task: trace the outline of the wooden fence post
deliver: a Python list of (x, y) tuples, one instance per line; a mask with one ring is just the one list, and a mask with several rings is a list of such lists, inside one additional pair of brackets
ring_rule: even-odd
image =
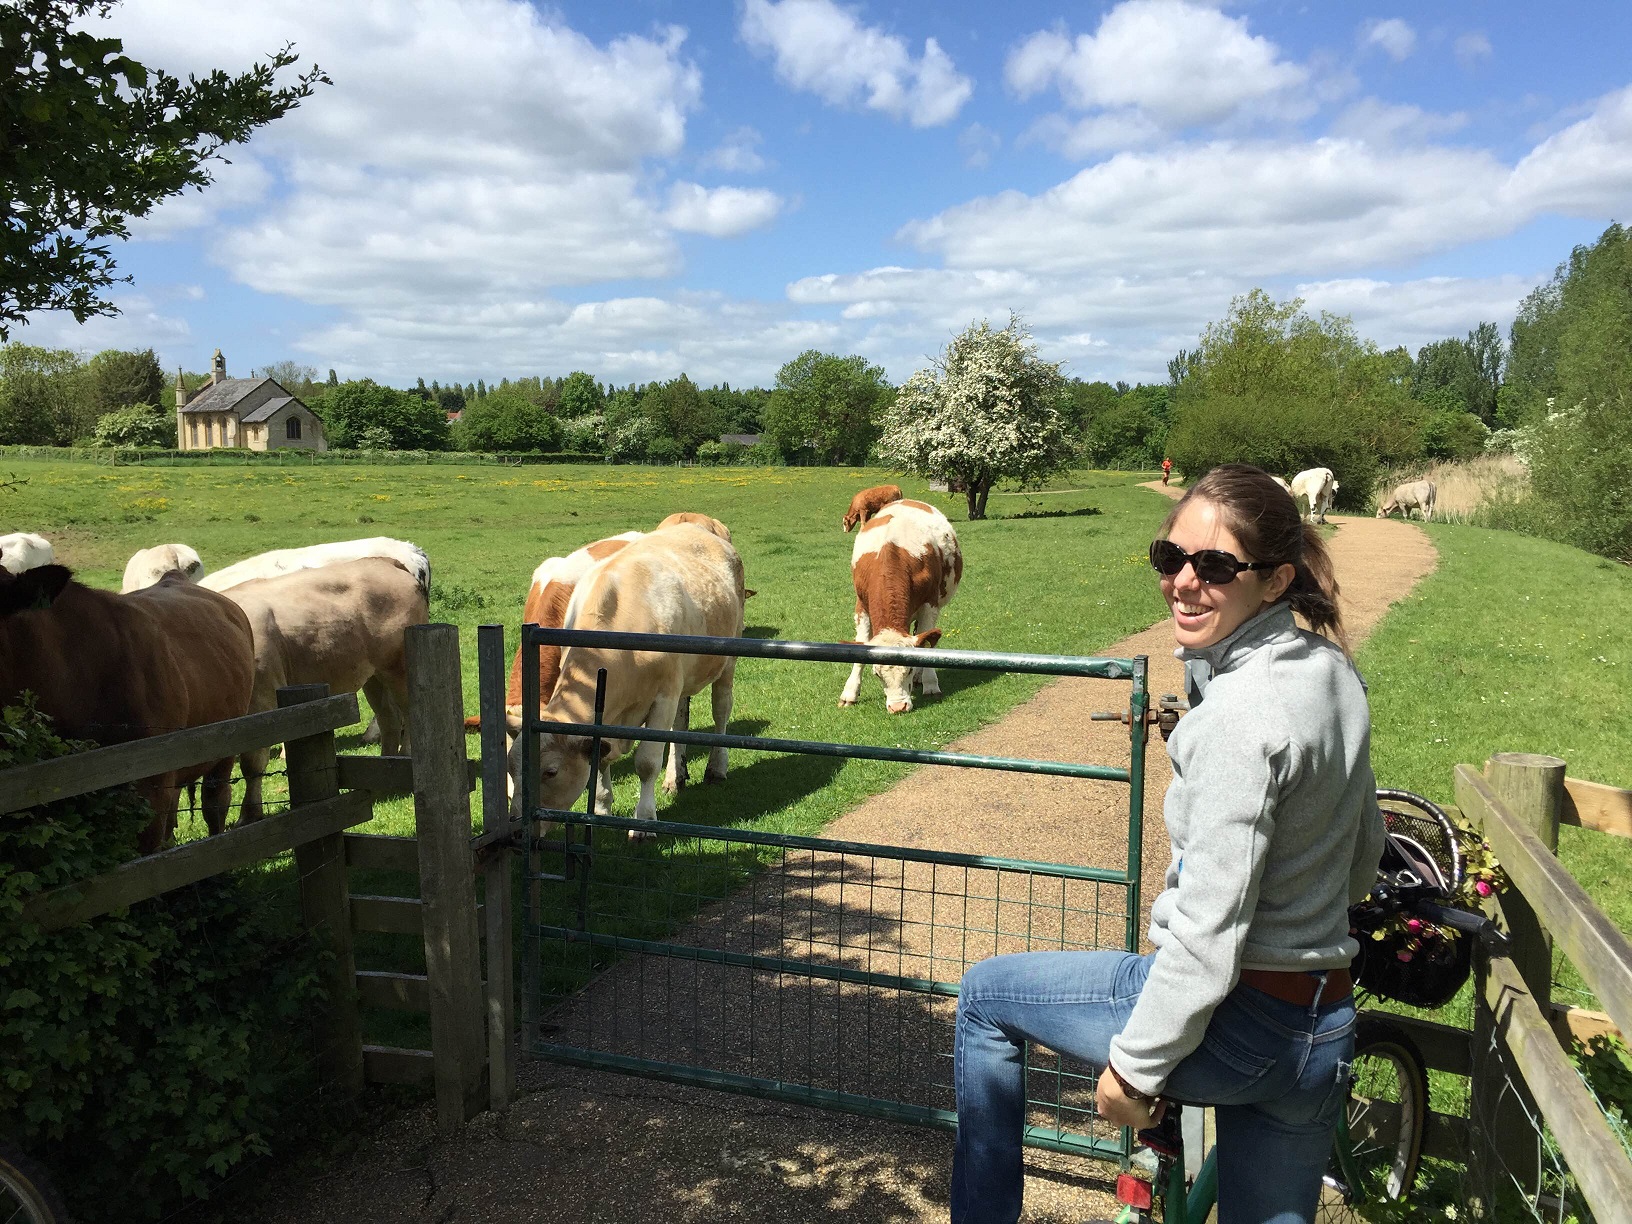
[[(328, 1023), (321, 1059), (326, 1083), (351, 1096), (360, 1093), (364, 1086), (363, 1044), (356, 988), (356, 971), (343, 831), (295, 846), (294, 855), (299, 880), (303, 921), (310, 930), (327, 929), (332, 958), (324, 981), (329, 998)], [(294, 808), (331, 798), (340, 793), (333, 730), (286, 742), (285, 748), (290, 804)], [(287, 707), (328, 697), (327, 684), (284, 686), (277, 691), (278, 706)]]
[[(514, 978), (511, 909), (514, 856), (508, 849), (491, 849), (483, 869), (487, 981), (486, 996), (490, 1108), (500, 1110), (508, 1107), (515, 1082)], [(506, 681), (503, 625), (482, 625), (478, 631), (481, 728), (481, 774), (483, 790), (483, 833), (493, 834), (509, 825), (509, 813), (503, 697)]]
[[(1539, 1168), (1539, 1137), (1531, 1120), (1537, 1113), (1534, 1098), (1503, 1049), (1486, 996), (1488, 962), (1482, 952), (1477, 957), (1473, 1044), (1475, 1067), (1470, 1087), (1477, 1162), (1483, 1166), (1478, 1182), (1485, 1187), (1495, 1186), (1498, 1173), (1509, 1175), (1521, 1186), (1535, 1186)], [(1549, 850), (1556, 853), (1566, 762), (1556, 757), (1519, 753), (1498, 753), (1489, 758), (1484, 771), (1491, 788), (1520, 823), (1535, 833)], [(1544, 1017), (1549, 1014), (1552, 978), (1552, 941), (1530, 904), (1515, 887), (1504, 895), (1499, 903), (1508, 928), (1512, 961)]]
[(409, 721), (426, 965), (428, 981), (438, 1128), (448, 1134), (481, 1111), (485, 1104), (483, 1006), (464, 737), (461, 674), (457, 629), (449, 624), (415, 625), (406, 632), (409, 690)]

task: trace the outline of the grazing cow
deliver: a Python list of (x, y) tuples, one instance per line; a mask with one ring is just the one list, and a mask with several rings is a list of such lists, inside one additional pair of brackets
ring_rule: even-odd
[[(741, 559), (731, 545), (705, 531), (666, 528), (631, 542), (589, 570), (579, 582), (563, 620), (564, 628), (731, 637), (740, 636), (743, 625), (744, 577)], [(593, 723), (598, 668), (608, 671), (604, 722), (666, 730), (688, 728), (691, 696), (711, 685), (714, 729), (722, 734), (730, 717), (735, 658), (571, 646), (561, 653), (559, 678), (542, 716), (549, 721)], [(544, 807), (568, 809), (591, 781), (590, 740), (580, 736), (541, 732), (538, 742), (538, 799)], [(656, 818), (655, 781), (663, 760), (664, 743), (641, 741), (634, 754), (641, 790), (634, 816), (648, 820)], [(519, 717), (512, 717), (509, 767), (515, 813), (521, 816), (521, 730)], [(675, 744), (663, 788), (670, 793), (685, 784), (684, 753)], [(711, 752), (704, 780), (723, 781), (727, 772), (727, 750), (715, 747)], [(608, 765), (628, 750), (629, 741), (603, 741), (600, 765)]]
[(0, 536), (0, 568), (15, 575), (30, 569), (53, 564), (55, 560), (53, 546), (42, 536), (33, 533), (19, 532)]
[[(364, 692), (380, 724), (382, 754), (408, 753), (409, 743), (405, 633), (408, 627), (428, 622), (427, 598), (414, 575), (393, 559), (369, 557), (237, 584), (222, 593), (246, 613), (254, 637), (254, 687), (251, 708), (256, 711), (274, 709), (279, 686), (325, 682), (331, 693)], [(270, 752), (262, 750), (244, 756), (245, 797), (241, 819), (254, 821), (262, 815), (261, 782)]]
[[(856, 598), (855, 613), (856, 641), (873, 646), (934, 646), (942, 634), (936, 627), (939, 612), (952, 598), (961, 580), (963, 564), (957, 537), (949, 521), (937, 508), (916, 500), (904, 500), (887, 506), (863, 526), (853, 547), (852, 570)], [(883, 682), (888, 713), (911, 711), (913, 683), (921, 684), (924, 696), (939, 696), (940, 689), (934, 668), (876, 664), (873, 669)], [(839, 700), (840, 707), (856, 704), (862, 679), (862, 664), (855, 665)]]
[(245, 559), (200, 579), (200, 585), (213, 590), (224, 591), (243, 582), (274, 577), (282, 574), (370, 557), (394, 560), (413, 576), (427, 599), (430, 591), (431, 569), (426, 552), (411, 543), (386, 537), (374, 537), (365, 539), (328, 543), (305, 547), (274, 550)]
[[(94, 589), (73, 581), (69, 569), (51, 564), (14, 577), (0, 572), (0, 705), (14, 703), (25, 689), (36, 694), (39, 709), (53, 718), (58, 735), (112, 745), (241, 716), (249, 711), (254, 675), (254, 651), (250, 626), (243, 612), (225, 597), (198, 588), (177, 575), (128, 596)], [(153, 808), (154, 818), (137, 841), (142, 854), (154, 852), (173, 836), (181, 788), (202, 777), (204, 814), (210, 833), (221, 832), (230, 805), (232, 757), (144, 778), (135, 787)]]
[(131, 556), (123, 575), (121, 593), (129, 593), (155, 585), (165, 573), (179, 572), (188, 581), (197, 582), (203, 570), (202, 562), (197, 552), (185, 544), (175, 543), (140, 550)]
[(844, 530), (848, 534), (859, 524), (864, 524), (886, 505), (900, 501), (903, 495), (899, 486), (891, 484), (872, 487), (858, 492), (852, 499), (849, 509), (841, 522)]
[(729, 544), (732, 539), (730, 530), (720, 520), (695, 512), (678, 512), (668, 516), (658, 524), (657, 530), (683, 525), (694, 526), (710, 532)]
[(1335, 493), (1340, 487), (1331, 468), (1319, 467), (1300, 472), (1292, 479), (1289, 490), (1294, 498), (1305, 498), (1308, 506), (1305, 521), (1326, 523), (1326, 515), (1333, 505)]
[(1419, 510), (1423, 521), (1431, 521), (1437, 496), (1437, 485), (1428, 479), (1397, 485), (1391, 493), (1380, 501), (1376, 514), (1376, 518), (1385, 518), (1396, 510), (1400, 511), (1403, 518), (1409, 518), (1411, 509)]

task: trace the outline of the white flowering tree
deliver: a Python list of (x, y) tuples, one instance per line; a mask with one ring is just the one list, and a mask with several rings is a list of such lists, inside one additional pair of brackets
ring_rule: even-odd
[(1067, 469), (1074, 453), (1060, 410), (1067, 388), (1058, 364), (1042, 360), (1022, 321), (1012, 314), (1008, 326), (995, 331), (986, 319), (973, 324), (953, 340), (930, 369), (917, 371), (901, 388), (884, 418), (884, 433), (877, 447), (881, 458), (924, 476), (959, 482), (966, 493), (969, 520), (984, 519), (989, 492), (998, 479), (1011, 478), (1025, 484)]

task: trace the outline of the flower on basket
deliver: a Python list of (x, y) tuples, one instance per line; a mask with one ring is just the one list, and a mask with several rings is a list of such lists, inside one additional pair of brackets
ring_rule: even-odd
[[(1477, 830), (1464, 820), (1452, 818), (1463, 857), (1464, 873), (1460, 886), (1442, 903), (1457, 908), (1479, 913), (1487, 899), (1507, 890), (1508, 878)], [(1372, 940), (1387, 943), (1399, 961), (1408, 962), (1425, 950), (1437, 956), (1437, 949), (1460, 938), (1457, 930), (1401, 910), (1388, 911), (1379, 905), (1372, 915), (1375, 925), (1367, 924), (1365, 934)]]

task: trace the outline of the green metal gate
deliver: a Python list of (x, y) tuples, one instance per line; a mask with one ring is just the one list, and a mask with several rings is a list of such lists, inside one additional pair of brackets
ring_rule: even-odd
[[(1128, 768), (873, 746), (605, 725), (570, 724), (526, 718), (521, 773), (525, 883), (522, 981), (522, 1050), (535, 1057), (930, 1126), (955, 1127), (950, 1040), (959, 979), (967, 966), (996, 952), (1137, 947), (1147, 693), (1145, 657), (1114, 659), (525, 628), (522, 710), (538, 711), (536, 651), (543, 644), (853, 664), (889, 663), (1130, 681)], [(582, 813), (539, 808), (536, 801), (535, 730), (579, 735), (814, 756), (878, 760), (1052, 775), (1128, 786), (1127, 859), (1123, 866), (1091, 868), (671, 822), (626, 819), (595, 812), (593, 777)], [(1093, 1070), (1050, 1051), (1028, 1050), (1029, 1145), (1108, 1158), (1126, 1156), (1128, 1135), (1092, 1114)], [(503, 717), (502, 645), (482, 651), (481, 706), (484, 721)]]

